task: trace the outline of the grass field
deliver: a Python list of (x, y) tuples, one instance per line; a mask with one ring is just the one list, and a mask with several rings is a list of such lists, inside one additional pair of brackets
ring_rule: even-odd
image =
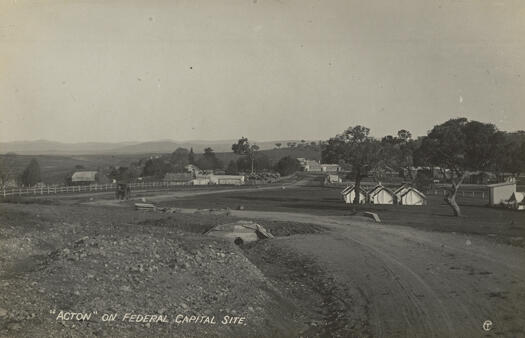
[(454, 232), (487, 236), (499, 241), (525, 247), (525, 213), (506, 209), (492, 208), (486, 206), (486, 201), (475, 198), (457, 198), (464, 216), (460, 218), (453, 217), (450, 207), (446, 205), (441, 196), (428, 196), (428, 204), (424, 206), (374, 205), (353, 206), (343, 203), (339, 189), (324, 187), (316, 187), (312, 186), (281, 190), (263, 190), (256, 192), (234, 192), (217, 195), (205, 195), (190, 197), (162, 203), (162, 205), (183, 208), (228, 208), (235, 209), (242, 205), (247, 210), (275, 211), (303, 213), (318, 215), (351, 215), (356, 211), (372, 211), (378, 213), (384, 223), (403, 225), (430, 231)]

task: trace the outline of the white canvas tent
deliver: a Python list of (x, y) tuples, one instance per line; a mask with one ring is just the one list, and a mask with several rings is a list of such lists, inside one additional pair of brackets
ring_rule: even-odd
[(507, 202), (507, 205), (512, 208), (519, 210), (525, 210), (525, 193), (523, 192), (513, 192), (513, 193)]
[[(346, 204), (352, 204), (355, 197), (355, 187), (356, 186), (353, 185), (346, 187), (341, 193)], [(359, 203), (362, 204), (366, 203), (367, 197), (367, 192), (362, 188), (360, 188), (359, 195)]]
[(407, 186), (403, 186), (399, 188), (393, 193), (396, 195), (397, 203), (403, 205), (426, 205), (426, 197), (423, 193), (416, 189), (412, 187)]
[(375, 187), (368, 193), (369, 197), (369, 202), (372, 204), (394, 204), (395, 200), (395, 196), (393, 192), (380, 184)]

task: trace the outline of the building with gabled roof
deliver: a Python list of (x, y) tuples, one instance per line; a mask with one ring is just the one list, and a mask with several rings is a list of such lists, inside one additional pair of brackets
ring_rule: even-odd
[[(353, 185), (346, 187), (341, 193), (344, 201), (348, 204), (352, 204), (356, 195), (355, 194), (355, 185)], [(366, 203), (367, 199), (367, 191), (361, 187), (360, 186), (359, 193), (359, 203), (362, 204)]]
[(97, 182), (97, 178), (98, 172), (96, 171), (78, 171), (74, 173), (73, 173), (71, 177), (71, 183), (74, 185), (85, 185), (94, 184)]
[(403, 205), (426, 205), (426, 196), (421, 192), (413, 187), (404, 185), (394, 191), (396, 198), (397, 203)]
[(378, 185), (368, 192), (369, 202), (372, 204), (394, 204), (396, 199), (394, 192), (380, 184), (378, 184)]

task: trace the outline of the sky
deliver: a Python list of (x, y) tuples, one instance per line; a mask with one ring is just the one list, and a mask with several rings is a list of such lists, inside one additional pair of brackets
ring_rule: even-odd
[(464, 117), (494, 124), (503, 131), (525, 130), (525, 2), (521, 0), (441, 0), (366, 0), (256, 0), (244, 1), (214, 0), (170, 1), (102, 0), (54, 0), (44, 1), (0, 0), (0, 142), (43, 139), (65, 142), (103, 142), (171, 140), (219, 140), (246, 137), (253, 140), (304, 139), (310, 140), (327, 139), (356, 124), (366, 125), (378, 137), (408, 129), (414, 135), (425, 135), (434, 125), (455, 117)]

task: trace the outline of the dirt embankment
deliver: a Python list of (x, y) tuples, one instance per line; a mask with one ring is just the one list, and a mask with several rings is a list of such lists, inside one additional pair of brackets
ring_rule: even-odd
[[(30, 205), (0, 205), (0, 336), (250, 336), (298, 335), (308, 329), (310, 323), (296, 321), (292, 314), (298, 312), (298, 307), (286, 299), (284, 293), (244, 256), (240, 248), (221, 240), (194, 234), (223, 221), (220, 216), (200, 215), (166, 215), (111, 208), (76, 206), (50, 206)], [(213, 317), (216, 324), (177, 324), (178, 315)], [(165, 317), (167, 322), (130, 322), (123, 318), (126, 313)], [(91, 319), (83, 321), (57, 319), (61, 311), (91, 314)], [(242, 325), (221, 325), (224, 316), (244, 318)], [(115, 322), (102, 322), (102, 314), (119, 314)]]

